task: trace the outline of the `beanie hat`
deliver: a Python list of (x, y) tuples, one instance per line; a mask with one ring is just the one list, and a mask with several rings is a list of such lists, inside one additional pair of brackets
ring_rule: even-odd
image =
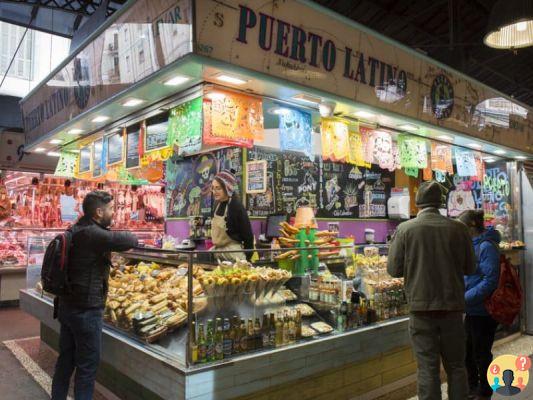
[(237, 179), (233, 172), (228, 170), (222, 170), (222, 171), (218, 173), (215, 177), (224, 187), (226, 191), (228, 196), (231, 197), (233, 194), (235, 190), (235, 186), (237, 185)]
[(434, 181), (428, 181), (421, 184), (416, 195), (415, 203), (418, 208), (422, 208), (433, 207), (440, 208), (444, 206), (445, 202), (441, 186), (438, 182)]

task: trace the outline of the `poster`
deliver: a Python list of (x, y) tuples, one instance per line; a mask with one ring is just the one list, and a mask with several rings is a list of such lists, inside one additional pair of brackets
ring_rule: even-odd
[(432, 142), (431, 145), (431, 169), (434, 171), (438, 171), (447, 173), (453, 175), (454, 170), (453, 169), (452, 146), (447, 144)]
[(93, 177), (99, 177), (102, 175), (103, 171), (103, 165), (102, 167), (103, 159), (103, 139), (99, 139), (94, 142), (93, 143), (93, 163), (92, 161), (93, 169)]
[(247, 160), (264, 160), (267, 164), (267, 184), (265, 193), (250, 194), (246, 196), (246, 202), (247, 208), (252, 216), (267, 216), (270, 214), (281, 212), (282, 207), (281, 186), (282, 161), (280, 152), (271, 149), (255, 146), (251, 149), (247, 150)]
[(311, 121), (311, 114), (309, 113), (290, 108), (282, 108), (284, 112), (279, 114), (279, 127), (280, 147), (281, 151), (294, 151), (301, 152), (308, 156), (311, 160), (313, 157), (313, 139)]
[(267, 160), (261, 160), (259, 161), (248, 161), (246, 164), (246, 181), (245, 185), (246, 189), (246, 193), (250, 194), (265, 193), (267, 189)]
[(412, 168), (423, 169), (427, 167), (428, 163), (427, 157), (426, 140), (418, 137), (405, 135), (400, 135), (398, 139), (400, 162), (402, 168)]
[(125, 165), (126, 169), (130, 169), (139, 167), (140, 163), (139, 147), (140, 135), (140, 130), (135, 131), (127, 134), (126, 137), (126, 160)]
[(168, 123), (166, 114), (163, 121), (159, 120), (163, 117), (159, 117), (157, 121), (147, 121), (146, 123), (144, 143), (144, 152), (148, 153), (149, 152), (159, 150), (167, 147)]
[(121, 133), (117, 133), (104, 138), (107, 142), (107, 165), (109, 166), (118, 163), (122, 162), (123, 158), (123, 144), (124, 146), (123, 136)]
[(188, 155), (200, 151), (202, 143), (202, 98), (199, 97), (190, 101), (184, 103), (172, 109), (170, 113), (168, 130), (167, 145), (171, 147), (178, 146), (178, 155)]
[[(71, 152), (62, 152), (58, 161), (54, 174), (55, 176), (66, 177), (74, 177), (75, 173), (76, 163), (78, 158), (76, 154)], [(90, 164), (90, 159), (89, 162)]]
[(482, 188), (483, 208), (487, 225), (497, 226), (499, 225), (505, 228), (509, 226), (511, 222), (512, 202), (512, 198), (510, 178), (505, 160), (491, 165), (485, 171)]
[(80, 148), (79, 162), (78, 171), (80, 174), (88, 172), (91, 170), (91, 149), (90, 145), (85, 147)]
[(457, 174), (462, 177), (468, 177), (477, 176), (477, 166), (475, 156), (473, 151), (456, 148), (455, 151), (455, 158), (456, 162)]

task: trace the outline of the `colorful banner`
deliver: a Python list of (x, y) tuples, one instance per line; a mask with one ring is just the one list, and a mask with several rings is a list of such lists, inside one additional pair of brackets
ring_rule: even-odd
[(213, 134), (212, 124), (213, 116), (213, 104), (211, 100), (204, 98), (203, 101), (203, 143), (207, 145), (213, 145), (236, 146), (249, 148), (253, 148), (253, 139), (235, 137), (233, 138), (225, 137), (221, 137)]
[(412, 168), (423, 169), (427, 167), (428, 161), (427, 157), (426, 140), (414, 136), (400, 135), (398, 140), (400, 159), (400, 163), (403, 168)]
[(202, 97), (197, 98), (182, 104), (172, 109), (170, 113), (168, 130), (167, 145), (171, 147), (178, 146), (178, 155), (189, 155), (201, 150), (202, 142)]
[(365, 159), (369, 161), (372, 164), (377, 164), (380, 168), (385, 169), (394, 170), (394, 165), (393, 142), (390, 133), (382, 130), (375, 130), (370, 133), (365, 151), (366, 152)]
[(337, 121), (332, 119), (322, 118), (321, 123), (321, 130), (322, 152), (323, 159), (327, 161), (343, 162), (347, 162), (350, 155), (351, 148), (350, 145), (350, 132), (347, 124), (341, 121)]
[(406, 167), (405, 170), (405, 174), (408, 176), (415, 177), (413, 178), (418, 178), (419, 174), (419, 170), (418, 168), (414, 168)]
[(431, 169), (435, 171), (446, 172), (451, 175), (453, 174), (452, 146), (451, 145), (434, 142), (431, 142)]
[(353, 130), (349, 129), (349, 150), (347, 162), (351, 164), (355, 164), (356, 166), (370, 168), (371, 164), (366, 162), (364, 156), (364, 152), (363, 135), (357, 130)]
[(302, 112), (298, 110), (290, 108), (283, 108), (283, 113), (279, 114), (279, 127), (280, 147), (282, 151), (295, 151), (304, 153), (311, 159), (313, 159), (313, 141), (311, 121), (311, 114), (306, 112)]
[(77, 154), (70, 152), (62, 152), (58, 161), (54, 174), (55, 176), (64, 177), (74, 177), (75, 175), (77, 162), (78, 158)]
[(455, 156), (457, 172), (458, 175), (464, 177), (477, 177), (477, 166), (475, 157), (474, 152), (457, 148), (455, 150)]
[(474, 152), (474, 157), (476, 165), (476, 174), (473, 178), (473, 180), (475, 180), (479, 182), (482, 182), (485, 174), (485, 164), (483, 160), (483, 157), (481, 152)]

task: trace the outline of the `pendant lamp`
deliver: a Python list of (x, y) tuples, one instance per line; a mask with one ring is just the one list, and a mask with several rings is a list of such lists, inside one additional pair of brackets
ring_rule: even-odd
[(487, 46), (499, 49), (514, 49), (527, 47), (533, 45), (533, 0), (498, 0), (494, 5), (491, 12), (486, 36), (484, 38), (484, 42)]

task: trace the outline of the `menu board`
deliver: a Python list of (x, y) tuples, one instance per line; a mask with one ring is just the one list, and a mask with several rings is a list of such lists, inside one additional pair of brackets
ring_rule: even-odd
[(89, 172), (91, 168), (91, 149), (88, 145), (87, 147), (82, 147), (80, 150), (80, 154), (79, 165), (78, 170), (80, 174), (83, 173)]
[(111, 165), (122, 162), (123, 158), (123, 143), (124, 145), (123, 137), (121, 133), (117, 133), (106, 137), (107, 143), (107, 165)]
[(281, 167), (282, 161), (280, 152), (274, 152), (268, 149), (260, 147), (255, 147), (247, 151), (247, 159), (253, 161), (258, 160), (262, 160), (266, 161), (267, 176), (266, 189), (264, 193), (250, 194), (246, 195), (246, 208), (252, 216), (266, 216), (277, 213), (281, 211), (281, 201), (277, 201), (281, 198), (280, 194), (281, 190)]
[(301, 206), (308, 206), (313, 208), (317, 208), (319, 203), (318, 199), (319, 185), (319, 165), (317, 161), (311, 160), (306, 156), (298, 153), (290, 152), (281, 153), (282, 164), (281, 165), (281, 186), (282, 212), (289, 214), (293, 213)]
[(359, 218), (383, 218), (387, 217), (387, 202), (391, 193), (391, 189), (394, 185), (394, 173), (387, 170), (380, 169), (377, 165), (372, 165), (371, 168), (365, 169), (364, 178), (363, 200), (359, 208)]
[(102, 175), (102, 164), (103, 158), (102, 160), (103, 148), (103, 139), (99, 139), (94, 142), (93, 143), (93, 177), (98, 177)]
[(363, 203), (363, 190), (365, 187), (365, 175), (366, 169), (351, 164), (330, 162), (322, 162), (320, 170), (320, 206), (317, 214), (319, 217), (330, 218), (355, 218), (359, 216), (359, 205)]
[(512, 197), (510, 177), (508, 171), (506, 161), (501, 161), (487, 166), (484, 177), (482, 190), (483, 204), (483, 209), (485, 213), (485, 218), (487, 225), (497, 226), (499, 225), (506, 226), (510, 225), (511, 219), (510, 213), (512, 212)]
[(126, 169), (136, 168), (140, 166), (139, 146), (140, 134), (140, 130), (136, 130), (128, 133), (126, 137)]
[(264, 159), (259, 161), (248, 161), (246, 165), (246, 183), (245, 185), (247, 194), (262, 193), (266, 193), (267, 179), (267, 163)]
[(153, 118), (146, 121), (145, 144), (144, 148), (145, 152), (148, 152), (158, 150), (167, 147), (168, 123), (168, 118), (167, 114), (164, 114)]

